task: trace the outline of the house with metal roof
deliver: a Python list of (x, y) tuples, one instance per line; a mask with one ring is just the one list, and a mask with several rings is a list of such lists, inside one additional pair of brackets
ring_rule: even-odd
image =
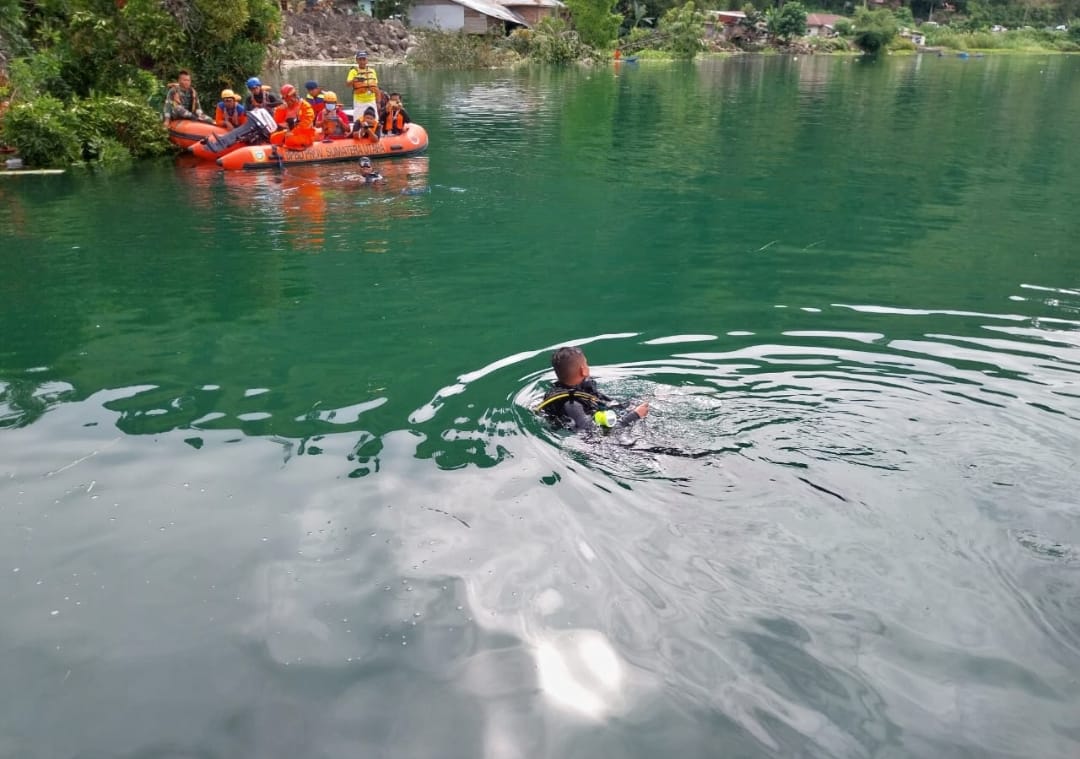
[(529, 23), (512, 9), (491, 0), (415, 0), (409, 12), (410, 26), (415, 27), (437, 29), (443, 31), (456, 31), (461, 30), (467, 33), (483, 34), (491, 32), (505, 33), (519, 27), (530, 27)]
[(809, 13), (806, 18), (807, 32), (807, 36), (818, 36), (825, 37), (835, 35), (834, 25), (838, 22), (846, 17), (834, 14), (814, 13)]
[(496, 0), (503, 6), (511, 10), (524, 19), (530, 27), (537, 25), (543, 18), (565, 16), (567, 12), (565, 4), (559, 0)]

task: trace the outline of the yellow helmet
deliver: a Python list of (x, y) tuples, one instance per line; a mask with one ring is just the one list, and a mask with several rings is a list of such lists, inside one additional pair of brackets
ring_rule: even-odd
[(231, 89), (224, 89), (221, 93), (221, 100), (230, 99), (238, 99), (236, 93)]
[(324, 102), (329, 103), (338, 103), (338, 97), (335, 92), (331, 91), (323, 91), (322, 95)]

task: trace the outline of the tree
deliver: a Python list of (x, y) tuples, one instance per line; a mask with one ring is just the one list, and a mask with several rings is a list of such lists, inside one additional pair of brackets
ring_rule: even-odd
[(688, 0), (685, 5), (680, 8), (674, 8), (666, 13), (660, 21), (660, 31), (666, 35), (665, 48), (677, 57), (692, 58), (706, 47), (703, 43), (704, 31), (704, 15), (696, 9), (693, 0)]
[(167, 147), (159, 116), (163, 81), (169, 81), (182, 67), (191, 70), (207, 104), (216, 101), (216, 92), (226, 86), (234, 87), (262, 69), (269, 43), (277, 37), (281, 19), (278, 0), (63, 0), (59, 2), (19, 2), (0, 0), (0, 72), (9, 56), (10, 83), (0, 88), (0, 98), (11, 98), (11, 107), (4, 119), (4, 138), (35, 164), (117, 160), (163, 151)]
[(768, 28), (770, 33), (782, 40), (788, 40), (793, 37), (800, 37), (806, 35), (806, 12), (804, 6), (798, 2), (788, 2), (782, 8), (769, 11), (767, 15)]
[(886, 47), (895, 37), (898, 31), (897, 20), (889, 10), (883, 9), (871, 12), (864, 8), (858, 11), (855, 18), (855, 34), (853, 40), (856, 45), (866, 53), (873, 55)]
[(573, 25), (583, 43), (598, 48), (608, 48), (616, 38), (622, 17), (612, 12), (615, 6), (615, 0), (566, 0), (566, 4), (570, 11)]

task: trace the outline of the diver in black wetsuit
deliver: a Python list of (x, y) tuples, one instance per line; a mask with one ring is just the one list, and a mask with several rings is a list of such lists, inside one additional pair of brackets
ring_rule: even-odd
[(646, 416), (649, 410), (647, 402), (619, 414), (614, 410), (624, 405), (601, 393), (590, 376), (588, 362), (583, 352), (577, 347), (561, 347), (552, 354), (551, 362), (557, 378), (536, 409), (554, 422), (575, 431), (589, 430), (594, 431), (600, 428), (625, 427)]

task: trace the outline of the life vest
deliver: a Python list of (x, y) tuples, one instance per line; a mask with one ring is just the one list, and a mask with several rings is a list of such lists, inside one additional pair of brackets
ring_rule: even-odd
[(579, 385), (571, 387), (558, 382), (553, 383), (538, 406), (533, 410), (537, 413), (544, 414), (555, 420), (565, 419), (569, 416), (564, 411), (565, 404), (575, 401), (581, 404), (586, 415), (591, 417), (598, 411), (607, 410), (610, 400), (600, 392), (592, 379), (587, 379)]
[(294, 130), (311, 130), (314, 125), (314, 113), (311, 105), (304, 100), (299, 99), (292, 105), (284, 103), (275, 108), (274, 119), (280, 125), (286, 125), (289, 118), (296, 119)]
[(225, 101), (220, 101), (217, 106), (215, 117), (215, 123), (219, 126), (225, 126), (230, 128), (234, 128), (243, 125), (246, 121), (246, 113), (244, 107), (240, 105), (234, 105), (233, 110), (230, 112), (223, 102)]
[(316, 124), (322, 127), (323, 137), (333, 139), (347, 137), (348, 129), (348, 125), (347, 118), (340, 109), (335, 109), (334, 111), (324, 110), (321, 115), (317, 118)]
[(403, 131), (405, 123), (402, 109), (394, 111), (387, 110), (383, 122), (382, 126), (384, 134), (399, 133)]
[(354, 136), (359, 140), (374, 143), (379, 141), (380, 137), (379, 123), (376, 121), (369, 121), (365, 117), (356, 122), (353, 131)]
[(186, 90), (177, 85), (172, 93), (170, 93), (170, 98), (174, 104), (176, 104), (189, 111), (193, 112), (196, 110), (197, 96), (194, 86)]
[[(373, 103), (377, 102), (377, 87), (378, 82), (376, 73), (371, 67), (366, 67), (362, 69), (354, 68), (350, 70), (348, 77), (348, 83), (352, 88), (354, 92), (354, 103)], [(371, 84), (376, 86), (375, 90), (368, 90), (365, 85)]]
[(311, 105), (316, 117), (321, 113), (322, 113), (325, 107), (325, 102), (322, 94), (314, 96), (306, 95), (303, 99)]
[(245, 107), (249, 110), (253, 110), (259, 108), (263, 108), (269, 110), (281, 104), (280, 101), (273, 93), (269, 87), (264, 85), (254, 92), (250, 92), (245, 101)]

